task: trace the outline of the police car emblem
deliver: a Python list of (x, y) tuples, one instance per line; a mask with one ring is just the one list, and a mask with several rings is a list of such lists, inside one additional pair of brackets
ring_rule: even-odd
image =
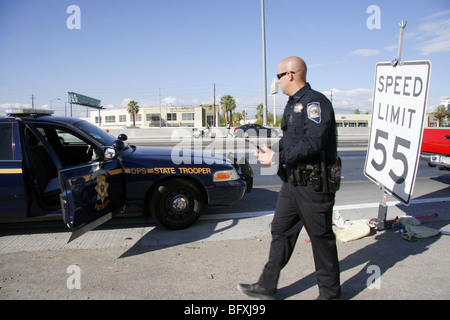
[(295, 105), (294, 108), (294, 112), (296, 113), (300, 113), (303, 109), (303, 105), (300, 103), (299, 103)]
[(100, 176), (96, 178), (97, 182), (97, 186), (95, 188), (95, 189), (97, 192), (97, 200), (101, 200), (102, 204), (107, 196), (108, 198), (108, 189), (109, 185), (106, 181), (106, 180), (105, 176)]
[(320, 103), (318, 102), (312, 102), (307, 105), (308, 118), (315, 122), (316, 123), (320, 123), (321, 121), (321, 112)]

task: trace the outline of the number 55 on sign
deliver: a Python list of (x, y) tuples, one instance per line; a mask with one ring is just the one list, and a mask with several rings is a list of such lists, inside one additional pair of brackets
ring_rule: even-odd
[(365, 163), (364, 174), (375, 183), (383, 185), (387, 191), (404, 203), (409, 204), (413, 190), (418, 166), (428, 94), (431, 65), (431, 61), (426, 60), (422, 61), (406, 61), (394, 68), (390, 62), (384, 62), (376, 64), (376, 72), (373, 103), (371, 128), (368, 149)]

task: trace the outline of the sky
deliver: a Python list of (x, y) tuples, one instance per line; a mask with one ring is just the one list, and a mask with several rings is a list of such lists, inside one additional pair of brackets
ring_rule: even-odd
[[(220, 103), (220, 97), (229, 94), (235, 98), (238, 112), (245, 110), (251, 116), (255, 114), (257, 105), (264, 102), (264, 86), (261, 5), (261, 0), (45, 0), (0, 0), (0, 117), (9, 107), (31, 107), (32, 99), (36, 108), (53, 108), (58, 115), (64, 115), (69, 92), (75, 92), (99, 99), (105, 108), (125, 108), (131, 99), (136, 101), (142, 107), (175, 106), (198, 106), (204, 103), (213, 104), (215, 87), (216, 104)], [(407, 20), (403, 41), (402, 60), (431, 60), (432, 68), (428, 104), (428, 110), (432, 111), (445, 97), (450, 97), (450, 1), (446, 0), (369, 0), (314, 1), (298, 0), (264, 0), (268, 111), (281, 114), (288, 98), (281, 91), (273, 97), (270, 93), (270, 85), (275, 76), (279, 61), (288, 56), (301, 56), (309, 66), (307, 80), (314, 89), (331, 97), (336, 113), (353, 113), (355, 109), (365, 112), (371, 112), (376, 63), (396, 59), (399, 35), (399, 22)], [(86, 115), (86, 109), (78, 107), (77, 111), (81, 117)], [(78, 12), (72, 9), (72, 5), (78, 6)]]

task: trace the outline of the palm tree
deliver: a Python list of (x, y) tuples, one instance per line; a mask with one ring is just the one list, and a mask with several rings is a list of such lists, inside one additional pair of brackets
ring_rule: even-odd
[(439, 105), (438, 107), (437, 105), (436, 111), (432, 113), (434, 117), (438, 119), (439, 124), (439, 128), (443, 126), (443, 119), (447, 117), (450, 117), (450, 111), (446, 109), (447, 108), (443, 105)]
[(230, 123), (230, 126), (233, 126), (232, 119), (232, 112), (236, 107), (236, 103), (234, 98), (230, 95), (225, 95), (224, 97), (223, 95), (220, 102), (222, 107), (222, 111), (224, 112), (226, 119), (226, 123)]
[(241, 113), (237, 112), (238, 113), (232, 113), (232, 119), (234, 123), (238, 123), (238, 125), (240, 125), (240, 121), (244, 119), (243, 115)]
[(136, 101), (132, 100), (128, 103), (128, 107), (127, 110), (130, 115), (132, 115), (133, 119), (133, 127), (135, 127), (135, 119), (136, 115), (139, 111), (139, 107)]
[(257, 112), (255, 118), (256, 118), (256, 122), (260, 124), (264, 123), (263, 122), (263, 105), (262, 103), (257, 106)]

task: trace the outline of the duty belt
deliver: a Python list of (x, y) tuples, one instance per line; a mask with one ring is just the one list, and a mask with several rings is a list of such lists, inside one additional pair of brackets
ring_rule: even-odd
[(300, 164), (295, 168), (291, 168), (284, 165), (279, 166), (278, 174), (283, 181), (292, 183), (295, 186), (305, 186), (309, 183), (314, 191), (321, 191), (325, 193), (336, 192), (340, 187), (340, 183), (342, 164), (341, 160), (338, 156), (335, 164), (326, 167), (324, 156), (323, 161), (318, 164)]
[(320, 181), (321, 177), (320, 166), (319, 164), (311, 165), (313, 164), (302, 164), (295, 168), (285, 167), (281, 165), (278, 172), (280, 178), (284, 181), (292, 183), (295, 186), (306, 186), (309, 180), (313, 188), (316, 191), (320, 190), (321, 185)]

